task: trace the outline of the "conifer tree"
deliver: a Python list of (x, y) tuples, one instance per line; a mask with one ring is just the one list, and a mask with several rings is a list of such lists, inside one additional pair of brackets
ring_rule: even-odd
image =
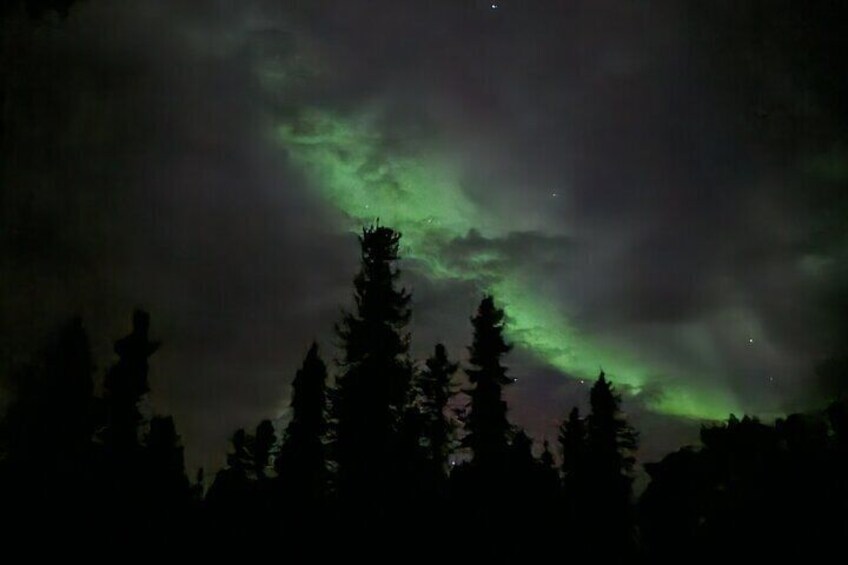
[(107, 372), (104, 382), (105, 396), (107, 412), (107, 422), (104, 438), (104, 442), (112, 455), (118, 458), (126, 457), (139, 446), (139, 434), (142, 416), (139, 410), (139, 401), (149, 391), (148, 376), (148, 359), (159, 347), (159, 343), (150, 341), (148, 336), (150, 321), (149, 313), (137, 309), (133, 315), (133, 325), (131, 334), (115, 342), (114, 349), (120, 360)]
[(150, 430), (146, 444), (148, 468), (148, 477), (156, 487), (152, 489), (158, 496), (168, 499), (178, 499), (188, 497), (189, 483), (185, 471), (183, 448), (172, 417), (155, 416), (150, 423)]
[(423, 425), (423, 436), (427, 444), (427, 457), (437, 469), (443, 472), (447, 467), (449, 454), (451, 453), (454, 425), (447, 413), (448, 404), (454, 392), (452, 386), (452, 379), (459, 365), (450, 361), (445, 348), (443, 344), (437, 344), (431, 357), (425, 361), (426, 368), (418, 380), (419, 402)]
[(226, 458), (227, 466), (218, 471), (212, 484), (205, 498), (206, 508), (210, 515), (210, 527), (215, 531), (214, 536), (235, 536), (238, 540), (254, 529), (265, 517), (264, 508), (260, 508), (255, 470), (255, 460), (253, 454), (254, 438), (241, 427), (231, 437), (231, 449)]
[(355, 310), (345, 314), (337, 329), (343, 347), (342, 372), (338, 379), (332, 405), (334, 420), (334, 454), (337, 464), (338, 488), (342, 497), (364, 498), (358, 506), (378, 510), (391, 498), (390, 491), (398, 486), (398, 463), (393, 456), (399, 449), (401, 425), (408, 400), (412, 369), (408, 358), (409, 336), (405, 330), (410, 318), (410, 294), (403, 288), (398, 288), (399, 271), (397, 267), (400, 234), (387, 227), (373, 226), (364, 229), (360, 238), (361, 260), (360, 271), (354, 281)]
[(313, 342), (292, 384), (293, 391), (291, 403), (292, 417), (285, 431), (281, 448), (275, 462), (275, 468), (287, 496), (296, 495), (307, 501), (319, 499), (323, 494), (327, 477), (324, 442), (327, 426), (325, 412), (327, 369), (319, 354), (318, 345)]
[(0, 426), (3, 450), (8, 463), (30, 468), (26, 473), (37, 475), (78, 471), (91, 442), (94, 424), (93, 365), (88, 338), (80, 318), (76, 317), (63, 326), (48, 341), (33, 362), (12, 378), (15, 401), (9, 406)]
[(271, 459), (272, 451), (277, 441), (276, 434), (273, 423), (270, 420), (266, 419), (260, 422), (256, 429), (253, 444), (252, 454), (253, 462), (253, 472), (257, 480), (263, 480), (267, 478), (267, 473)]
[(80, 317), (75, 317), (61, 331), (54, 349), (48, 354), (45, 372), (53, 383), (53, 390), (49, 393), (52, 398), (48, 420), (52, 419), (51, 431), (52, 435), (51, 446), (63, 466), (78, 467), (91, 442), (95, 423), (95, 401), (92, 375), (94, 369), (88, 337)]
[(481, 467), (502, 465), (509, 446), (511, 427), (507, 419), (507, 406), (502, 397), (502, 389), (514, 381), (506, 376), (507, 369), (501, 363), (502, 356), (511, 350), (511, 346), (506, 343), (503, 336), (504, 324), (504, 311), (495, 307), (493, 296), (486, 296), (480, 303), (477, 313), (472, 319), (474, 332), (472, 345), (469, 349), (471, 366), (466, 372), (473, 387), (468, 392), (470, 399), (469, 411), (465, 418), (466, 435), (462, 443), (472, 450), (474, 465)]
[(227, 470), (234, 476), (247, 480), (250, 476), (250, 472), (253, 468), (253, 459), (250, 448), (253, 439), (243, 428), (239, 428), (234, 433), (231, 439), (232, 451), (227, 454)]
[(150, 538), (150, 543), (155, 547), (166, 548), (180, 542), (184, 523), (192, 499), (192, 489), (185, 472), (184, 452), (172, 417), (157, 416), (152, 418), (144, 452), (144, 474), (138, 478), (144, 483), (141, 487), (144, 493), (143, 506), (138, 509), (147, 516), (144, 524)]
[[(540, 472), (540, 490), (548, 495), (548, 498), (551, 502), (560, 500), (561, 486), (559, 474), (554, 455), (547, 440), (543, 441), (543, 450), (539, 458)], [(551, 508), (550, 504), (545, 504), (548, 514)]]
[(587, 444), (593, 472), (611, 476), (621, 477), (622, 484), (629, 485), (632, 481), (631, 474), (634, 462), (633, 454), (638, 444), (638, 434), (627, 422), (620, 409), (620, 395), (616, 393), (612, 384), (606, 380), (605, 375), (602, 371), (590, 394), (591, 413), (588, 418), (587, 435)]
[(579, 489), (579, 482), (585, 474), (587, 441), (585, 422), (581, 417), (578, 407), (573, 407), (567, 420), (562, 423), (560, 427), (559, 441), (562, 455), (562, 461), (561, 468), (565, 489), (569, 495)]
[(571, 533), (573, 552), (583, 557), (587, 552), (586, 542), (587, 532), (591, 526), (587, 525), (583, 514), (588, 503), (587, 482), (588, 477), (586, 420), (581, 417), (579, 409), (575, 406), (571, 410), (567, 419), (562, 422), (559, 433), (559, 441), (562, 458), (561, 464), (563, 503), (562, 513), (558, 521), (563, 530)]
[(632, 472), (634, 461), (633, 454), (637, 446), (638, 437), (636, 432), (627, 422), (620, 409), (621, 399), (602, 371), (590, 394), (591, 413), (587, 419), (587, 452), (586, 493), (589, 498), (582, 509), (587, 523), (590, 528), (590, 543), (597, 551), (606, 553), (611, 558), (620, 559), (632, 549), (633, 538), (632, 507)]
[(545, 469), (551, 469), (555, 470), (556, 468), (554, 456), (550, 448), (550, 445), (547, 439), (543, 441), (543, 451), (540, 457), (540, 462)]
[[(90, 470), (93, 453), (92, 437), (94, 428), (93, 364), (87, 334), (78, 316), (65, 324), (50, 338), (28, 365), (13, 375), (10, 383), (13, 400), (0, 419), (0, 499), (5, 513), (10, 519), (5, 533), (8, 539), (40, 533), (50, 524), (60, 524), (70, 537), (77, 527), (81, 531), (91, 524), (87, 521), (95, 515), (86, 497), (92, 481)], [(75, 521), (69, 524), (71, 515)]]

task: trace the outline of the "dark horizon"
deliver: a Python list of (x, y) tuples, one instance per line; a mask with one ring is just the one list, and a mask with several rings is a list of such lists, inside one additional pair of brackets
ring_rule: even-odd
[[(515, 422), (504, 392), (519, 383), (504, 363), (514, 346), (505, 339), (510, 322), (493, 295), (484, 296), (471, 319), (473, 334), (466, 363), (454, 362), (440, 342), (421, 367), (409, 355), (412, 295), (402, 286), (398, 266), (401, 235), (387, 226), (371, 225), (360, 232), (360, 269), (353, 282), (355, 308), (343, 311), (335, 332), (342, 354), (331, 378), (317, 341), (311, 345), (291, 385), (290, 417), (283, 429), (265, 418), (251, 431), (240, 427), (232, 434), (225, 464), (208, 483), (202, 467), (191, 480), (185, 466), (185, 445), (173, 416), (150, 411), (150, 363), (163, 344), (151, 337), (151, 314), (135, 309), (130, 333), (114, 342), (115, 362), (107, 368), (102, 387), (95, 387), (90, 340), (79, 316), (66, 324), (9, 380), (16, 394), (0, 421), (0, 502), (8, 519), (3, 542), (29, 552), (46, 542), (59, 543), (69, 555), (82, 550), (122, 555), (130, 542), (136, 555), (189, 551), (203, 557), (250, 546), (259, 553), (282, 541), (289, 556), (378, 559), (415, 550), (418, 559), (436, 560), (445, 556), (536, 560), (550, 555), (547, 540), (565, 541), (572, 558), (620, 562), (663, 562), (696, 548), (705, 560), (726, 557), (729, 553), (778, 559), (833, 555), (848, 536), (846, 473), (848, 469), (848, 395), (845, 390), (846, 358), (834, 359), (821, 371), (842, 385), (841, 395), (816, 411), (792, 414), (769, 425), (749, 416), (701, 425), (699, 446), (685, 445), (654, 463), (637, 460), (642, 434), (630, 423), (617, 387), (602, 370), (588, 391), (588, 409), (575, 406), (559, 421), (556, 442), (542, 441), (542, 452), (534, 451), (534, 438)], [(444, 522), (446, 510), (463, 507), (466, 536)], [(508, 536), (486, 537), (508, 520), (516, 520)], [(328, 547), (315, 546), (318, 536), (336, 541)], [(640, 489), (640, 468), (648, 474), (648, 485)]]

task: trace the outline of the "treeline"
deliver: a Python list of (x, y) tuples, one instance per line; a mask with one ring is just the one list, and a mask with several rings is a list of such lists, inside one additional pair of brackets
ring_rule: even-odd
[(316, 344), (311, 345), (292, 384), (291, 418), (283, 431), (266, 419), (252, 431), (236, 430), (226, 464), (205, 492), (202, 472), (192, 481), (186, 475), (181, 444), (172, 418), (147, 414), (148, 360), (160, 345), (149, 337), (150, 316), (137, 310), (130, 334), (114, 343), (117, 361), (104, 375), (102, 394), (95, 394), (93, 365), (88, 340), (80, 320), (71, 321), (26, 369), (15, 375), (15, 400), (1, 421), (0, 491), (6, 543), (41, 544), (120, 557), (131, 553), (188, 550), (203, 554), (226, 550), (342, 558), (411, 559), (450, 557), (525, 561), (553, 555), (614, 562), (739, 557), (808, 559), (812, 553), (837, 551), (848, 538), (848, 406), (841, 400), (819, 414), (792, 415), (769, 426), (749, 417), (703, 428), (700, 448), (687, 447), (646, 468), (652, 482), (637, 501), (632, 489), (638, 436), (621, 411), (621, 398), (602, 372), (591, 390), (588, 415), (573, 409), (562, 421), (557, 447), (545, 443), (537, 456), (533, 440), (509, 420), (502, 390), (514, 382), (502, 360), (511, 349), (504, 337), (504, 314), (491, 296), (484, 297), (472, 319), (473, 338), (464, 372), (440, 343), (419, 369), (409, 354), (410, 295), (399, 283), (398, 259), (399, 233), (377, 225), (361, 232), (361, 268), (354, 280), (355, 305), (336, 326), (343, 352), (331, 376)]

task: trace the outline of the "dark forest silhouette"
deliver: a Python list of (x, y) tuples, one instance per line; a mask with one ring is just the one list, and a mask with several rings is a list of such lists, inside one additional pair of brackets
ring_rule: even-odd
[[(819, 413), (794, 414), (769, 425), (747, 416), (702, 428), (700, 447), (686, 447), (646, 467), (651, 483), (637, 501), (632, 489), (638, 435), (621, 411), (621, 398), (602, 372), (590, 392), (590, 412), (584, 416), (575, 408), (563, 417), (556, 456), (546, 441), (536, 456), (532, 438), (510, 421), (502, 389), (514, 383), (502, 361), (511, 349), (504, 336), (505, 315), (491, 295), (483, 298), (471, 320), (473, 336), (462, 390), (459, 366), (440, 343), (420, 366), (409, 355), (411, 294), (399, 285), (399, 233), (377, 225), (362, 231), (360, 271), (354, 279), (354, 306), (336, 327), (343, 355), (329, 371), (315, 342), (310, 346), (292, 384), (291, 417), (284, 430), (265, 419), (253, 431), (235, 430), (226, 463), (204, 493), (202, 470), (194, 481), (186, 476), (181, 443), (172, 417), (146, 414), (141, 407), (148, 391), (148, 364), (160, 345), (150, 338), (150, 317), (145, 311), (134, 312), (131, 333), (115, 342), (116, 361), (105, 373), (101, 395), (95, 395), (95, 370), (86, 333), (79, 318), (62, 327), (30, 364), (13, 375), (15, 398), (0, 425), (0, 502), (5, 520), (3, 540), (101, 551), (116, 557), (128, 551), (183, 549), (210, 551), (232, 549), (339, 555), (541, 559), (553, 551), (581, 558), (615, 562), (630, 560), (717, 559), (743, 555), (780, 559), (808, 559), (813, 552), (839, 551), (848, 537), (848, 404), (843, 397)], [(828, 380), (837, 369), (827, 365)]]

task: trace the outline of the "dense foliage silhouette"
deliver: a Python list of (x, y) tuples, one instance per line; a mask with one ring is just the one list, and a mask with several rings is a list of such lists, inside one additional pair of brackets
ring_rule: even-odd
[[(6, 545), (57, 543), (68, 549), (100, 551), (109, 556), (177, 549), (267, 551), (328, 557), (406, 558), (543, 559), (553, 548), (567, 548), (571, 558), (619, 562), (641, 560), (660, 563), (696, 551), (699, 561), (745, 555), (763, 559), (801, 559), (838, 550), (848, 537), (848, 403), (843, 395), (821, 412), (789, 415), (769, 425), (747, 416), (704, 426), (699, 447), (686, 447), (644, 467), (651, 481), (637, 503), (632, 492), (638, 435), (627, 421), (618, 392), (602, 371), (591, 389), (586, 416), (575, 407), (561, 421), (557, 453), (509, 422), (503, 388), (514, 383), (503, 361), (511, 348), (504, 338), (506, 315), (492, 296), (484, 296), (471, 322), (473, 337), (462, 371), (441, 343), (419, 367), (409, 356), (411, 296), (399, 283), (400, 234), (385, 226), (371, 226), (360, 234), (360, 270), (354, 280), (354, 308), (344, 314), (337, 328), (342, 355), (330, 370), (313, 342), (294, 378), (288, 422), (261, 420), (253, 432), (235, 430), (226, 463), (205, 491), (202, 469), (194, 482), (187, 477), (177, 422), (171, 416), (151, 414), (144, 397), (149, 393), (148, 368), (161, 344), (150, 338), (151, 317), (140, 309), (133, 314), (130, 333), (114, 343), (116, 359), (97, 388), (88, 336), (79, 317), (64, 326), (9, 379), (15, 398), (0, 422), (0, 499), (6, 522), (1, 532)], [(837, 382), (839, 361), (825, 365), (828, 382)]]

